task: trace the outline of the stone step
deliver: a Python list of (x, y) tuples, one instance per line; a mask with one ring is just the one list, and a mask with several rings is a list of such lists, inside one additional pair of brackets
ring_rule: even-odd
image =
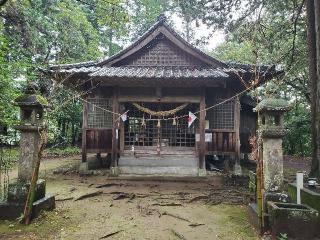
[(119, 166), (119, 169), (120, 175), (147, 175), (168, 176), (180, 176), (178, 177), (187, 176), (198, 176), (198, 168), (196, 167), (156, 167), (136, 166)]
[(164, 167), (198, 167), (198, 158), (194, 156), (145, 156), (141, 157), (131, 156), (121, 156), (118, 165), (121, 166), (138, 166), (157, 167), (155, 166)]

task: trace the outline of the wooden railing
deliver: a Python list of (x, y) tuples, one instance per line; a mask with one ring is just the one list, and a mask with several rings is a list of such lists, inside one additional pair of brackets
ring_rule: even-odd
[(209, 129), (211, 130), (206, 130), (206, 154), (235, 154), (236, 152), (236, 132), (232, 129)]

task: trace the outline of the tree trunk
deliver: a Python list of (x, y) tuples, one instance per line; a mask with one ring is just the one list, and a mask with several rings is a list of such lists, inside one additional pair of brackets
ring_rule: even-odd
[(111, 56), (114, 54), (113, 49), (113, 31), (114, 30), (110, 29), (108, 35), (109, 40), (108, 47), (108, 55)]
[(71, 142), (72, 146), (74, 146), (76, 141), (75, 138), (76, 138), (75, 125), (74, 123), (71, 123)]
[(316, 119), (315, 119), (317, 135), (316, 144), (317, 151), (318, 173), (317, 175), (320, 176), (320, 1), (318, 0), (314, 0), (315, 16), (315, 24), (316, 44), (316, 58), (317, 64), (316, 62), (317, 72), (317, 83), (316, 81), (317, 88), (316, 109)]
[(60, 139), (60, 143), (64, 142), (66, 130), (66, 124), (64, 118), (61, 122), (61, 132)]
[(312, 152), (312, 158), (311, 175), (319, 175), (318, 145), (318, 141), (317, 120), (316, 122), (317, 116), (317, 70), (316, 43), (315, 20), (315, 11), (314, 0), (306, 0), (307, 16), (307, 39), (308, 43), (309, 63), (309, 80), (311, 95), (311, 116)]

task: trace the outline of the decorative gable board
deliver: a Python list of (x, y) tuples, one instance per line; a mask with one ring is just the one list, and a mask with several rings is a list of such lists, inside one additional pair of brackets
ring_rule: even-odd
[(151, 42), (141, 49), (135, 53), (127, 57), (121, 61), (116, 64), (116, 66), (159, 66), (182, 67), (209, 67), (209, 65), (196, 58), (182, 49), (177, 46), (168, 39), (162, 34), (157, 35)]

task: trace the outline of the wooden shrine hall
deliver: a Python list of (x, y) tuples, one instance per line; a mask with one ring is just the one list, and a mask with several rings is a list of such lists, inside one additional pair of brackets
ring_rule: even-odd
[[(198, 50), (183, 39), (170, 27), (166, 23), (163, 16), (142, 36), (135, 43), (118, 53), (100, 62), (90, 62), (50, 66), (46, 72), (50, 74), (55, 81), (62, 83), (68, 87), (84, 93), (83, 104), (82, 161), (87, 162), (87, 153), (110, 154), (112, 161), (112, 167), (118, 167), (120, 174), (196, 175), (205, 173), (205, 162), (206, 156), (214, 155), (229, 156), (240, 159), (241, 153), (251, 152), (248, 141), (250, 135), (255, 134), (256, 128), (256, 115), (252, 110), (255, 105), (255, 101), (245, 94), (239, 94), (245, 91), (250, 84), (258, 79), (260, 84), (280, 73), (272, 66), (262, 66), (256, 67), (248, 65), (222, 62)], [(196, 115), (195, 121), (188, 127), (189, 113)]]

